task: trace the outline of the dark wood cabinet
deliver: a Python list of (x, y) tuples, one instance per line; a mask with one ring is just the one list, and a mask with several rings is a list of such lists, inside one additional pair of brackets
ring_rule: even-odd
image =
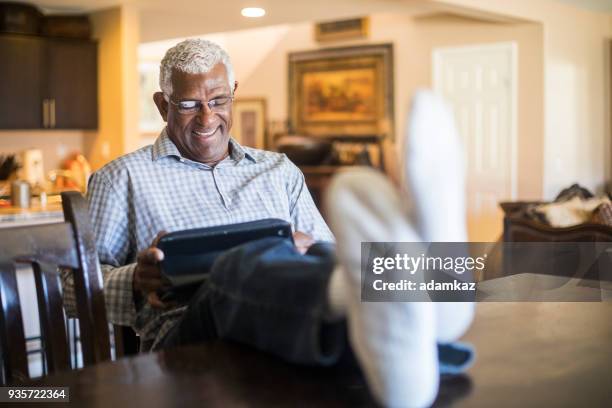
[(90, 129), (97, 128), (97, 44), (89, 41), (67, 40), (53, 40), (47, 40), (46, 55), (47, 92), (45, 96), (49, 100), (50, 120), (52, 127), (62, 129)]
[(97, 129), (97, 43), (87, 40), (61, 39), (12, 35), (1, 35), (0, 40), (0, 102), (0, 129)]
[(43, 97), (42, 59), (44, 55), (44, 42), (37, 37), (17, 36), (0, 36), (0, 129), (40, 128), (43, 123), (43, 111), (42, 107)]

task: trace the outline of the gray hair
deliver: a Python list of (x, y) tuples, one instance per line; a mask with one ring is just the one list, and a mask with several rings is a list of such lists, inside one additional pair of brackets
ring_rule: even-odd
[(228, 53), (218, 45), (210, 41), (201, 39), (188, 39), (179, 43), (167, 51), (161, 62), (159, 84), (163, 93), (169, 96), (172, 96), (172, 70), (175, 69), (182, 72), (194, 74), (205, 73), (214, 67), (217, 63), (223, 63), (226, 68), (230, 90), (233, 93), (235, 79), (232, 65)]

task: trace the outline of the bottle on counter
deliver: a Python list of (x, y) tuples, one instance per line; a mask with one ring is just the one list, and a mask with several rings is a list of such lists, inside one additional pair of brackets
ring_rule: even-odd
[(28, 182), (21, 180), (17, 180), (12, 183), (11, 187), (11, 203), (14, 207), (23, 208), (29, 208), (31, 203), (31, 196), (30, 185)]
[(41, 190), (39, 194), (40, 205), (42, 208), (46, 208), (47, 204), (47, 193), (43, 190)]
[[(32, 189), (31, 197), (38, 197), (38, 203), (40, 207), (44, 209), (47, 205), (47, 194), (45, 190), (45, 189), (41, 183), (36, 183)], [(34, 204), (36, 204), (36, 201), (34, 201)]]

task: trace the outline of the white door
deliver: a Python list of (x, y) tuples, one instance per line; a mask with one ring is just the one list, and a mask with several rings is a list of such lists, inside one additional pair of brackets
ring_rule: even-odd
[(498, 206), (499, 201), (516, 199), (516, 122), (517, 46), (514, 42), (497, 44), (447, 48), (438, 48), (433, 51), (433, 67), (434, 89), (449, 101), (454, 109), (458, 130), (465, 144), (467, 159), (467, 198), (469, 238), (473, 241), (495, 241), (502, 232), (503, 213)]

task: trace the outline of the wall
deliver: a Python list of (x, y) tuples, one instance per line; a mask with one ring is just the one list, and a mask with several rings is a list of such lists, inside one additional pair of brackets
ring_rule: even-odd
[(542, 24), (544, 31), (544, 107), (545, 128), (544, 147), (544, 198), (551, 199), (563, 188), (576, 181), (591, 189), (600, 187), (612, 172), (610, 156), (610, 127), (609, 123), (610, 101), (607, 84), (610, 73), (606, 68), (610, 53), (610, 15), (588, 11), (550, 0), (512, 0), (452, 0), (436, 1), (430, 3), (451, 6), (458, 10), (477, 10), (531, 20)]
[(59, 168), (63, 159), (70, 153), (76, 151), (83, 152), (83, 132), (79, 131), (51, 130), (11, 130), (9, 131), (0, 131), (0, 154), (4, 155), (18, 153), (25, 149), (36, 148), (42, 150), (43, 154), (43, 161), (45, 173), (53, 169)]
[(608, 93), (606, 100), (608, 104), (607, 127), (606, 132), (608, 144), (608, 150), (607, 148), (608, 155), (606, 159), (609, 168), (608, 179), (608, 191), (612, 193), (612, 15), (609, 16), (609, 32), (607, 42), (608, 42), (607, 63), (606, 75), (607, 83), (606, 89)]
[[(431, 7), (478, 18), (503, 22), (521, 21), (526, 24), (493, 25), (481, 22), (445, 21), (457, 29), (449, 31), (434, 20), (416, 22), (407, 14), (397, 13), (377, 16), (373, 21), (371, 42), (393, 41), (396, 46), (396, 131), (403, 128), (405, 111), (412, 91), (418, 86), (430, 85), (429, 57), (414, 64), (416, 50), (422, 54), (423, 48), (413, 39), (418, 38), (432, 46), (475, 41), (479, 42), (515, 39), (519, 44), (520, 81), (519, 144), (519, 198), (553, 198), (560, 189), (576, 181), (592, 189), (600, 186), (605, 179), (612, 178), (612, 143), (610, 139), (610, 39), (612, 35), (612, 16), (584, 10), (550, 0), (443, 0), (425, 0)], [(286, 52), (313, 49), (320, 46), (313, 41), (310, 23), (290, 25), (290, 30), (279, 38), (271, 40), (275, 47), (266, 54), (259, 65), (244, 77), (239, 76), (239, 96), (264, 96), (268, 98), (269, 115), (272, 120), (286, 119)], [(538, 84), (540, 72), (524, 65), (525, 59), (542, 58), (542, 83)], [(231, 55), (239, 55), (247, 48), (252, 52), (252, 41), (229, 49)], [(530, 35), (542, 38), (534, 43), (527, 39)], [(333, 44), (338, 46), (363, 43), (357, 42)], [(436, 42), (429, 41), (428, 34), (436, 38)], [(541, 98), (543, 107), (538, 108)]]
[[(543, 164), (543, 60), (542, 53), (543, 35), (541, 26), (534, 24), (496, 24), (449, 15), (443, 15), (426, 18), (414, 18), (409, 15), (376, 14), (371, 17), (371, 39), (332, 44), (336, 46), (390, 42), (394, 43), (395, 75), (394, 79), (395, 105), (395, 131), (401, 150), (402, 138), (410, 99), (417, 88), (432, 87), (432, 51), (435, 47), (515, 41), (519, 44), (519, 110), (518, 115), (519, 199), (538, 199), (542, 196)], [(313, 49), (321, 46), (313, 40), (311, 23), (303, 23), (289, 26), (277, 38), (266, 54), (259, 56), (260, 60), (256, 68), (237, 76), (240, 83), (237, 96), (242, 97), (264, 96), (268, 102), (268, 114), (270, 120), (284, 120), (287, 116), (287, 52)], [(247, 53), (248, 43), (233, 40), (237, 36), (245, 36), (247, 32), (225, 36), (224, 45), (232, 56)]]
[(423, 84), (432, 84), (432, 74), (431, 54), (434, 48), (441, 47), (516, 41), (518, 48), (518, 100), (517, 106), (518, 164), (518, 198), (525, 200), (541, 198), (543, 190), (544, 120), (544, 91), (543, 30), (540, 24), (496, 24), (450, 15), (440, 15), (435, 17), (415, 19), (414, 60), (425, 63), (414, 64), (413, 71), (414, 78), (413, 87)]
[(439, 6), (426, 0), (313, 0), (304, 1), (260, 0), (253, 2), (269, 10), (264, 18), (244, 18), (238, 12), (237, 3), (250, 3), (246, 0), (242, 1), (215, 2), (213, 13), (210, 6), (190, 7), (183, 1), (178, 1), (176, 6), (172, 8), (149, 6), (142, 1), (140, 35), (143, 42), (161, 41), (171, 38), (198, 36), (208, 33), (235, 31), (284, 24), (296, 24), (306, 21), (326, 21), (357, 17), (383, 12), (387, 13), (402, 14), (410, 13), (414, 14), (425, 13)]
[[(273, 121), (280, 121), (288, 119), (288, 76), (287, 59), (290, 52), (303, 51), (329, 47), (339, 47), (379, 43), (394, 43), (394, 49), (395, 75), (394, 80), (395, 133), (404, 128), (404, 119), (409, 100), (413, 90), (409, 86), (407, 79), (410, 75), (410, 65), (414, 62), (411, 58), (411, 39), (414, 35), (413, 18), (408, 14), (391, 15), (387, 14), (373, 15), (370, 20), (371, 34), (369, 39), (365, 39), (337, 42), (321, 45), (314, 40), (313, 23), (301, 23), (288, 26), (273, 39), (273, 46), (268, 48), (267, 53), (260, 56), (258, 65), (248, 72), (244, 72), (247, 76), (239, 76), (237, 71), (237, 78), (240, 84), (237, 97), (253, 97), (262, 96), (266, 98), (268, 105), (268, 118)], [(241, 55), (248, 46), (242, 41), (226, 41), (226, 45), (230, 55)]]
[(98, 115), (99, 129), (95, 131), (26, 130), (12, 131), (0, 131), (0, 153), (15, 153), (27, 148), (40, 148), (43, 152), (45, 171), (59, 167), (61, 159), (68, 153), (75, 151), (83, 152), (95, 170), (110, 160), (139, 147), (138, 118), (138, 91), (137, 50), (139, 39), (139, 19), (138, 10), (131, 6), (122, 6), (96, 12), (90, 15), (93, 31), (93, 38), (98, 41)]
[(130, 152), (140, 147), (140, 136), (138, 127), (139, 113), (139, 84), (138, 61), (138, 47), (140, 40), (140, 17), (138, 8), (136, 6), (124, 5), (122, 8), (122, 25), (123, 37), (121, 53), (123, 62), (122, 71), (122, 83), (125, 112), (123, 127), (123, 132), (125, 136), (124, 153)]
[(91, 163), (93, 169), (97, 169), (109, 161), (138, 147), (138, 74), (137, 70), (138, 24), (138, 15), (135, 9), (130, 6), (122, 6), (97, 12), (90, 15), (93, 28), (93, 37), (99, 41), (98, 63), (99, 127), (97, 132), (86, 132), (84, 143), (85, 154)]

